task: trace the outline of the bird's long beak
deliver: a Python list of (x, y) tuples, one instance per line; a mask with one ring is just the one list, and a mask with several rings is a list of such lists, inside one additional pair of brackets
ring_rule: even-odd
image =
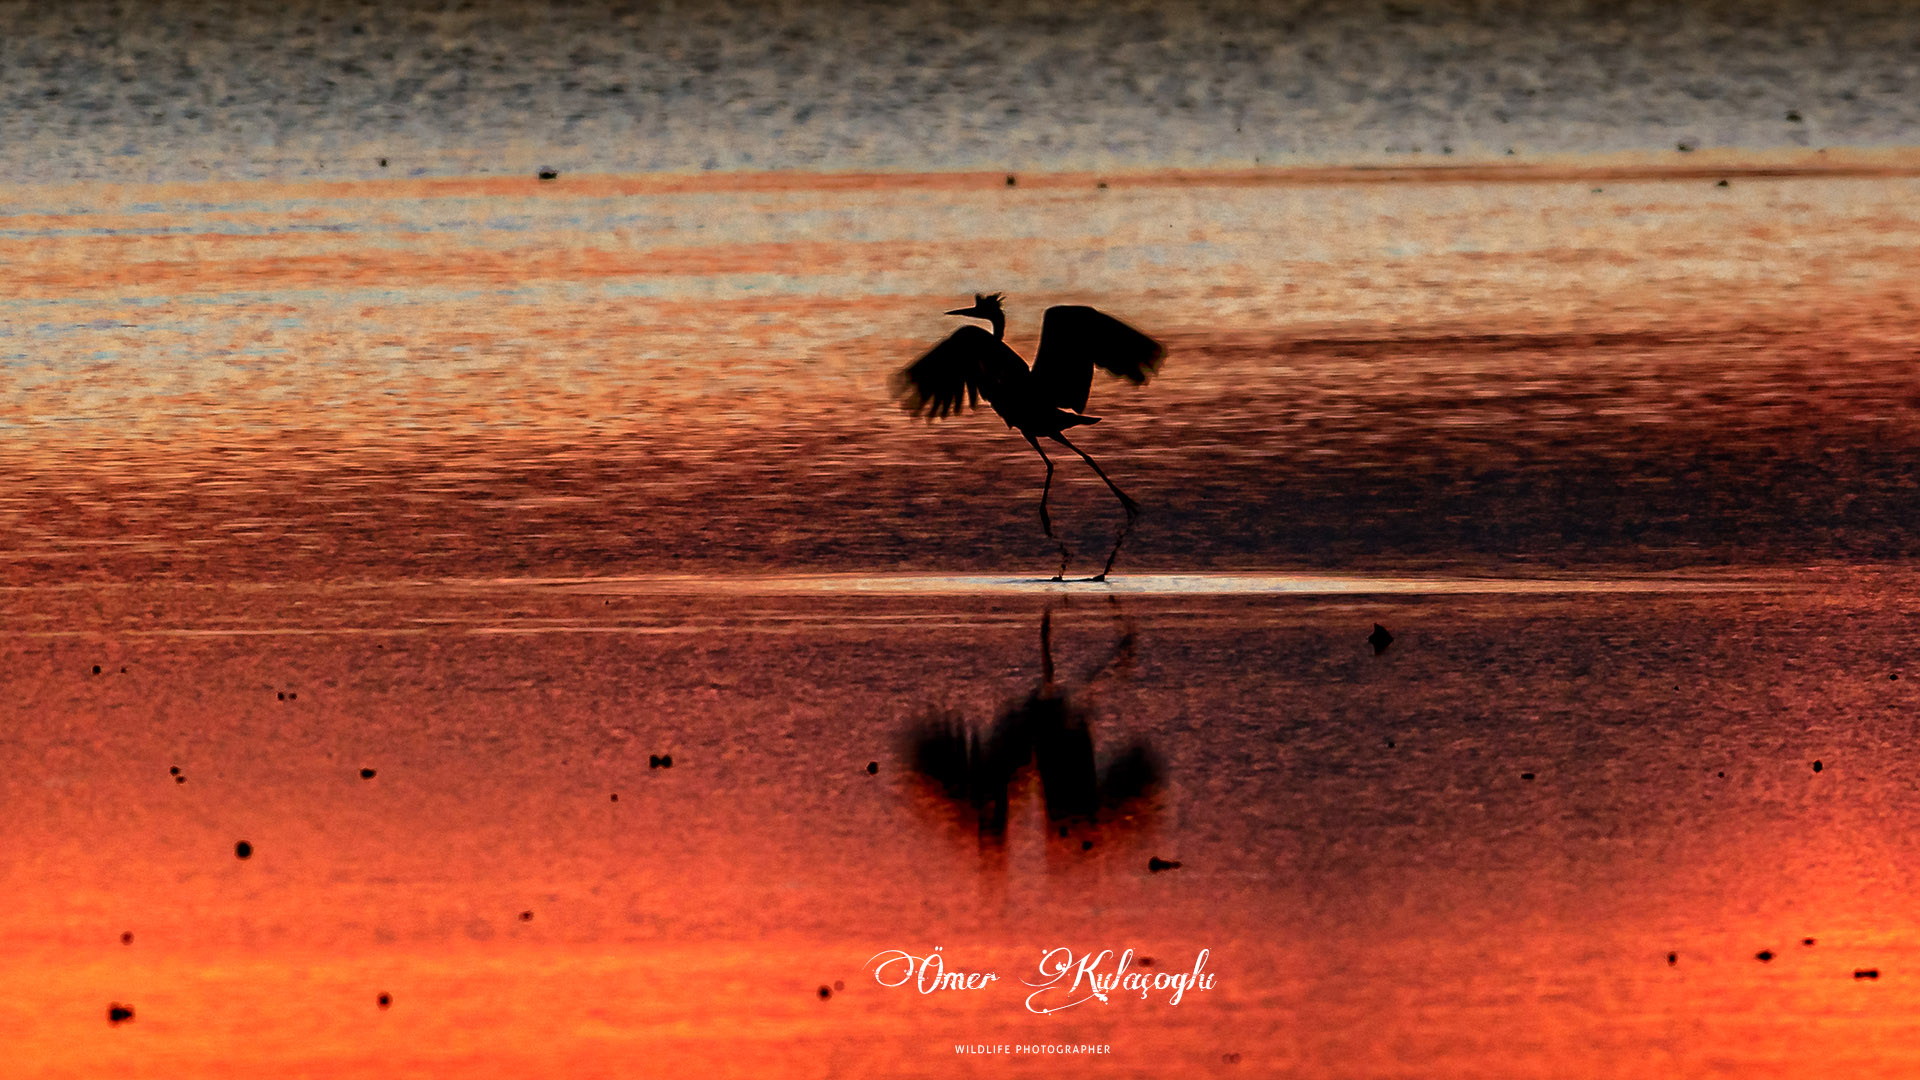
[(978, 317), (978, 307), (970, 307), (970, 308), (950, 310), (944, 313), (949, 315), (960, 316)]

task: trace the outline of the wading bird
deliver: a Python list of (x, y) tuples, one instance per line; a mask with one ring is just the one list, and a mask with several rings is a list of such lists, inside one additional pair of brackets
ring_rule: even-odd
[(1047, 468), (1039, 513), (1045, 534), (1060, 546), (1061, 569), (1054, 579), (1062, 581), (1071, 552), (1053, 531), (1047, 503), (1055, 467), (1038, 440), (1047, 437), (1080, 455), (1120, 501), (1127, 514), (1102, 571), (1090, 580), (1104, 581), (1138, 515), (1140, 507), (1086, 454), (1064, 436), (1065, 429), (1098, 422), (1098, 417), (1084, 415), (1096, 366), (1139, 386), (1156, 372), (1166, 351), (1157, 341), (1111, 316), (1086, 306), (1053, 306), (1044, 312), (1041, 341), (1032, 367), (1003, 341), (1005, 321), (1001, 294), (976, 295), (974, 306), (945, 313), (990, 322), (991, 332), (974, 325), (962, 327), (897, 375), (894, 390), (906, 408), (931, 420), (976, 407), (982, 397), (1010, 428), (1018, 430), (1040, 455)]
[(981, 839), (996, 844), (1006, 841), (1012, 800), (1018, 792), (1020, 775), (1030, 768), (1037, 773), (1047, 819), (1054, 826), (1099, 826), (1104, 818), (1122, 818), (1156, 787), (1162, 770), (1150, 745), (1136, 741), (1097, 765), (1093, 734), (1096, 684), (1104, 678), (1129, 675), (1135, 662), (1136, 635), (1131, 623), (1116, 603), (1114, 610), (1122, 632), (1107, 654), (1076, 680), (1058, 680), (1051, 642), (1051, 606), (1043, 612), (1040, 629), (1042, 679), (1030, 693), (1007, 704), (987, 729), (976, 728), (955, 712), (933, 712), (910, 732), (909, 750), (914, 771), (937, 787), (958, 810), (973, 809)]

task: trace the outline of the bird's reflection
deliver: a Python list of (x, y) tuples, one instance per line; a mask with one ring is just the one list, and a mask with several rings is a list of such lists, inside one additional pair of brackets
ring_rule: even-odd
[(957, 811), (976, 817), (982, 842), (998, 844), (1006, 838), (1011, 801), (1029, 767), (1037, 776), (1048, 821), (1065, 837), (1072, 827), (1130, 820), (1158, 782), (1161, 770), (1148, 744), (1137, 741), (1099, 765), (1093, 732), (1092, 696), (1098, 682), (1129, 675), (1135, 658), (1136, 635), (1128, 619), (1117, 613), (1121, 633), (1104, 656), (1076, 679), (1057, 679), (1052, 646), (1051, 607), (1042, 616), (1040, 630), (1042, 680), (1030, 693), (1010, 703), (984, 732), (953, 712), (936, 712), (920, 723), (911, 735), (911, 758), (915, 768)]

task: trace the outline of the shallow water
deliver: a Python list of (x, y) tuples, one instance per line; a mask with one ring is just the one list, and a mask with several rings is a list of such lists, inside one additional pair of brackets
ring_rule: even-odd
[[(17, 188), (5, 194), (0, 241), (12, 256), (0, 299), (0, 581), (369, 579), (761, 571), (1053, 571), (1055, 551), (1035, 527), (1042, 463), (990, 414), (919, 424), (889, 403), (888, 377), (957, 324), (939, 313), (977, 289), (1008, 291), (1012, 344), (1030, 353), (1045, 304), (1093, 302), (1163, 337), (1171, 350), (1161, 377), (1137, 392), (1103, 378), (1079, 442), (1147, 507), (1122, 566), (1157, 570), (1555, 565), (1603, 569), (1904, 559), (1920, 552), (1914, 485), (1916, 180), (1911, 161), (1838, 159), (1798, 176), (1728, 158), (1670, 168), (1576, 163), (1544, 171), (1163, 173), (1040, 176), (1008, 189), (998, 175), (599, 177)], [(1096, 570), (1120, 518), (1113, 498), (1064, 452), (1053, 516), (1078, 554), (1073, 573)]]
[[(1059, 1058), (956, 1055), (954, 1044), (1098, 1043), (1074, 1069), (1117, 1076), (1813, 1075), (1911, 1066), (1911, 752), (1915, 406), (1913, 167), (1881, 160), (1792, 173), (1712, 158), (1685, 170), (1572, 164), (1544, 172), (1135, 174), (625, 177), (10, 189), (0, 216), (0, 367), (0, 885), (0, 1042), (29, 1076), (627, 1076), (678, 1065), (738, 1076), (1059, 1075)], [(986, 415), (927, 427), (890, 405), (887, 376), (953, 325), (936, 313), (984, 288), (1008, 289), (1020, 349), (1048, 302), (1098, 302), (1168, 340), (1166, 371), (1138, 394), (1100, 385), (1085, 443), (1148, 508), (1108, 584), (1045, 582), (1059, 562), (1034, 521), (1040, 463)], [(1163, 973), (1208, 952), (1209, 990), (1031, 1013), (1017, 984), (1048, 947), (1135, 949)], [(1054, 504), (1079, 577), (1096, 570), (1118, 523), (1110, 496), (1073, 463)], [(954, 965), (1005, 976), (989, 989), (920, 995), (875, 984), (875, 953), (939, 949)]]
[[(1896, 576), (1742, 575), (1738, 580), (1463, 582), (1229, 579), (1122, 590), (925, 579), (478, 581), (32, 589), (7, 593), (0, 781), (10, 825), (0, 929), (0, 1039), (33, 1076), (548, 1074), (612, 1076), (694, 1062), (723, 1075), (1059, 1075), (1055, 1057), (958, 1057), (953, 1044), (1035, 1041), (1111, 1046), (1073, 1066), (1092, 1075), (1802, 1075), (1911, 1067), (1913, 842), (1913, 581)], [(1096, 771), (1138, 745), (1157, 763), (1158, 785), (1055, 828), (1030, 767), (1014, 781), (1003, 839), (916, 769), (912, 739), (939, 715), (983, 729), (1032, 693), (1041, 678), (1043, 612), (1060, 689), (1087, 717)], [(1188, 968), (1201, 948), (1218, 982), (1178, 1004), (1120, 996), (1038, 1017), (1023, 1004), (1042, 948), (1135, 949), (1162, 970)], [(877, 952), (938, 947), (953, 966), (1002, 974), (988, 990), (921, 995), (879, 986), (865, 965)], [(136, 1019), (108, 1030), (107, 1002), (132, 1004)], [(1395, 635), (1379, 656), (1365, 641), (1375, 621)]]

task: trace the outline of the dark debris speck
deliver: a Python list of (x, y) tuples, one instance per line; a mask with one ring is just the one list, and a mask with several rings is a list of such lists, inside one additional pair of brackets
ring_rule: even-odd
[(1381, 655), (1392, 643), (1395, 637), (1383, 626), (1376, 623), (1367, 639), (1369, 643), (1373, 648), (1375, 655)]
[(243, 840), (236, 843), (235, 848), (236, 857), (242, 860), (249, 859), (253, 853), (253, 847), (250, 842)]
[(132, 1006), (115, 1002), (111, 1002), (108, 1012), (108, 1019), (111, 1025), (117, 1025), (123, 1022), (132, 1020), (135, 1014)]
[(392, 1000), (390, 993), (380, 992), (376, 999), (377, 1005), (380, 1009), (384, 1010), (390, 1007)]
[(1148, 868), (1150, 872), (1157, 873), (1181, 868), (1182, 862), (1165, 860), (1155, 856), (1149, 858)]
[(361, 768), (358, 773), (363, 780), (371, 780), (377, 775), (377, 771), (372, 768)]

